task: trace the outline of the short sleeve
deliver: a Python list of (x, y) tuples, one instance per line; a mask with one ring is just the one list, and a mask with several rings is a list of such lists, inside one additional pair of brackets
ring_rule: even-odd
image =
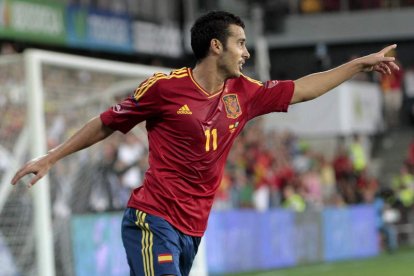
[(154, 77), (150, 78), (142, 83), (135, 91), (133, 96), (128, 97), (119, 103), (111, 107), (99, 115), (104, 125), (110, 127), (111, 129), (120, 131), (126, 133), (132, 129), (136, 125), (143, 121), (153, 118), (161, 114), (160, 108), (162, 99), (157, 83), (159, 79)]
[(294, 90), (294, 82), (290, 80), (283, 81), (271, 80), (273, 81), (268, 81), (255, 89), (248, 94), (250, 95), (248, 113), (249, 119), (265, 114), (273, 112), (287, 112), (289, 106), (292, 98)]

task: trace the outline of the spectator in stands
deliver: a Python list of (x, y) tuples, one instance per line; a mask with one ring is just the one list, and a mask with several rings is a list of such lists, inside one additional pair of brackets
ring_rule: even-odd
[(296, 172), (300, 174), (310, 170), (313, 161), (312, 154), (313, 154), (308, 143), (307, 143), (303, 141), (299, 143), (299, 150), (295, 156), (293, 158), (292, 163), (293, 161), (293, 166)]
[(360, 135), (354, 133), (353, 138), (353, 139), (349, 147), (349, 153), (352, 163), (354, 175), (356, 180), (360, 177), (360, 176), (367, 168), (368, 159), (367, 158), (367, 154), (364, 146), (361, 139), (362, 139)]
[(337, 185), (338, 193), (342, 196), (344, 201), (348, 203), (352, 203), (355, 202), (354, 188), (353, 181), (353, 171), (352, 162), (349, 156), (345, 146), (341, 141), (339, 144), (334, 158), (333, 165), (335, 172), (335, 176)]
[[(272, 178), (270, 182), (270, 187), (271, 207), (280, 207), (282, 200), (283, 196), (282, 192), (284, 188), (289, 185), (293, 185), (293, 183), (295, 176), (295, 172), (290, 161), (289, 157), (284, 154), (277, 154), (277, 158), (275, 158), (275, 161), (272, 166)], [(278, 151), (278, 153), (283, 153), (283, 151)]]
[(379, 186), (377, 178), (376, 178), (368, 173), (368, 170), (364, 170), (360, 175), (358, 179), (356, 184), (358, 195), (362, 197), (363, 193), (367, 191), (371, 191), (372, 193), (376, 193), (378, 189)]
[(414, 204), (414, 176), (408, 169), (407, 164), (403, 164), (398, 175), (394, 176), (391, 187), (394, 195), (395, 201), (393, 207), (397, 208), (400, 214), (399, 224), (400, 223), (404, 224), (408, 223), (412, 223), (411, 218), (413, 210)]
[(270, 205), (269, 172), (272, 162), (270, 154), (263, 148), (259, 147), (259, 149), (254, 166), (254, 179), (255, 189), (253, 195), (253, 202), (256, 210), (263, 211), (267, 210)]
[(283, 192), (284, 198), (283, 203), (283, 207), (292, 210), (296, 212), (304, 212), (306, 208), (306, 204), (305, 201), (301, 195), (301, 194), (296, 191), (293, 186), (289, 185), (288, 185), (284, 188)]
[(376, 224), (380, 238), (380, 244), (381, 248), (385, 248), (388, 252), (392, 252), (396, 250), (398, 246), (397, 234), (396, 229), (394, 224), (396, 221), (396, 210), (392, 209), (388, 203), (385, 200), (381, 194), (371, 190), (365, 190), (363, 194), (364, 198), (364, 202), (373, 204), (376, 212)]
[(396, 193), (400, 201), (405, 207), (410, 208), (414, 203), (414, 176), (410, 171), (407, 165), (408, 164), (403, 164), (398, 175), (394, 176), (393, 180), (392, 181), (392, 187)]
[(333, 199), (336, 193), (336, 188), (335, 171), (332, 163), (328, 161), (328, 159), (322, 155), (320, 158), (320, 173), (321, 179), (322, 193), (324, 206), (330, 203)]
[(304, 198), (308, 206), (314, 209), (318, 209), (322, 208), (323, 204), (322, 193), (322, 186), (320, 172), (320, 168), (318, 162), (313, 162), (311, 168), (306, 172), (301, 175), (301, 184), (303, 188), (304, 192)]
[(239, 207), (242, 208), (253, 208), (253, 198), (254, 186), (250, 178), (248, 178), (245, 171), (244, 170), (240, 170), (236, 172), (236, 184), (239, 190)]

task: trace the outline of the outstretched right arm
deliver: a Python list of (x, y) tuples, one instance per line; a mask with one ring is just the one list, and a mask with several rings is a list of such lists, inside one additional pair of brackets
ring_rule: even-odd
[(31, 173), (35, 175), (30, 181), (30, 185), (34, 185), (39, 179), (43, 177), (56, 162), (66, 156), (78, 151), (86, 148), (102, 140), (111, 135), (114, 131), (103, 124), (99, 116), (93, 118), (65, 142), (54, 148), (45, 155), (32, 160), (27, 163), (19, 170), (15, 174), (11, 182), (14, 185), (24, 176)]

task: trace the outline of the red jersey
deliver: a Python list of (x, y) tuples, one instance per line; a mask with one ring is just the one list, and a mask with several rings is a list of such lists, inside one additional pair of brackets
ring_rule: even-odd
[(222, 90), (211, 95), (201, 88), (194, 79), (190, 67), (173, 71), (168, 75), (159, 73), (144, 81), (136, 90), (133, 96), (114, 106), (101, 114), (101, 121), (110, 128), (126, 133), (145, 119), (149, 145), (149, 168), (145, 174), (143, 185), (132, 192), (128, 206), (163, 218), (185, 234), (196, 236), (202, 236), (206, 228), (209, 214), (222, 177), (227, 155), (235, 139), (249, 120), (257, 116), (271, 112), (286, 112), (293, 94), (294, 86), (293, 81), (269, 81), (264, 84), (244, 76), (227, 80)]

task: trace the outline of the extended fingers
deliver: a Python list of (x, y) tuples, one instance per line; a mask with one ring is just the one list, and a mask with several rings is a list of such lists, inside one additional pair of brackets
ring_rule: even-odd
[(380, 73), (385, 75), (386, 73), (387, 75), (387, 71), (381, 63), (379, 64), (378, 64), (374, 66), (374, 70)]
[(20, 181), (23, 177), (27, 175), (32, 174), (36, 175), (36, 177), (32, 179), (31, 178), (30, 184), (32, 185), (40, 179), (45, 173), (41, 173), (39, 169), (31, 163), (30, 162), (24, 166), (19, 170), (18, 170), (14, 176), (11, 181), (11, 184), (14, 185)]
[(30, 185), (33, 185), (45, 175), (46, 174), (42, 172), (38, 172), (35, 177), (32, 178), (30, 182)]
[(388, 75), (392, 74), (392, 71), (398, 71), (399, 69), (399, 67), (393, 62), (380, 62), (382, 63), (378, 63), (373, 69), (383, 74), (388, 74)]
[(397, 44), (392, 44), (394, 45), (390, 45), (382, 49), (379, 53), (384, 55), (386, 54), (397, 47)]
[(388, 74), (390, 75), (392, 73), (391, 69), (387, 63), (381, 63), (382, 68), (384, 68), (384, 71)]
[(11, 184), (14, 185), (23, 177), (28, 174), (32, 172), (28, 171), (26, 166), (22, 168), (14, 175), (14, 176), (11, 181)]
[(389, 57), (385, 56), (381, 58), (381, 62), (394, 62), (395, 61), (395, 57)]
[(394, 62), (389, 62), (388, 65), (395, 71), (396, 71), (400, 70), (399, 66)]
[(31, 174), (33, 176), (30, 180), (29, 183), (26, 183), (26, 181), (24, 181), (30, 189), (31, 185), (32, 186), (42, 178), (46, 173), (47, 172), (39, 171), (35, 171), (23, 170), (23, 169), (17, 173), (16, 174), (13, 178), (11, 182), (12, 185), (14, 185), (20, 181), (23, 180), (24, 176)]

